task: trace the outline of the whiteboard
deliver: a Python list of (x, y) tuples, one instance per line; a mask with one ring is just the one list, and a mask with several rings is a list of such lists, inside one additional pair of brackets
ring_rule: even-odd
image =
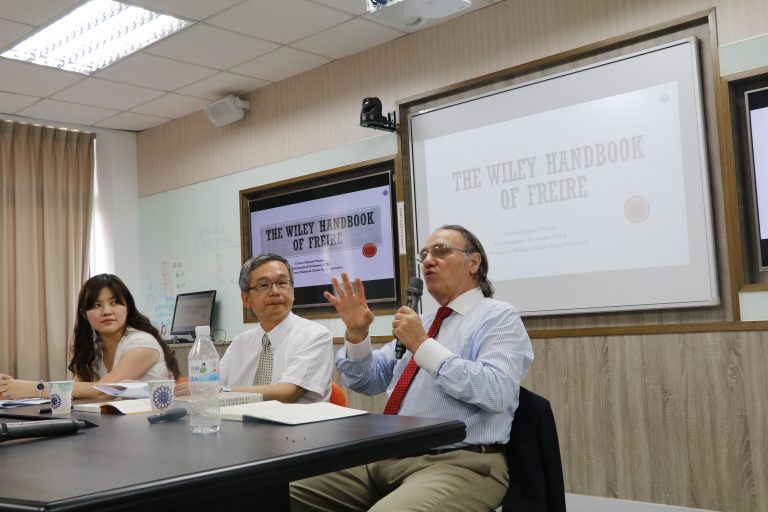
[[(215, 339), (230, 339), (255, 325), (243, 323), (243, 310), (238, 283), (239, 272), (242, 264), (240, 234), (240, 190), (254, 187), (391, 155), (397, 150), (395, 134), (386, 134), (330, 149), (285, 160), (139, 199), (139, 263), (141, 278), (141, 291), (137, 299), (139, 310), (148, 316), (156, 327), (170, 329), (176, 294), (213, 289), (217, 291), (212, 327)], [(344, 334), (343, 324), (336, 319), (320, 320), (336, 337)], [(391, 320), (377, 320), (374, 335), (386, 327), (391, 333)]]
[(429, 234), (443, 224), (462, 224), (479, 236), (489, 257), (491, 279), (499, 297), (514, 304), (525, 316), (623, 310), (714, 306), (719, 300), (696, 39), (689, 38), (409, 115), (409, 129), (417, 244), (421, 247)]

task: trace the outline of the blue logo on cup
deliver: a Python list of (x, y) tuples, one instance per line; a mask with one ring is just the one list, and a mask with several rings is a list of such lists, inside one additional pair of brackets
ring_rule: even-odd
[(62, 400), (61, 398), (58, 394), (54, 393), (50, 395), (51, 407), (54, 409), (58, 409), (62, 404)]
[(160, 386), (154, 390), (152, 398), (153, 402), (158, 409), (165, 409), (169, 407), (171, 403), (173, 398), (171, 390), (169, 386)]

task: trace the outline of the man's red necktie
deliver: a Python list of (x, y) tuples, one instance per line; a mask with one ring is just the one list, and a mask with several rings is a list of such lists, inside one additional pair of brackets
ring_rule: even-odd
[[(395, 386), (388, 400), (383, 413), (393, 415), (397, 414), (405, 395), (415, 376), (419, 369), (414, 357), (412, 357)], [(449, 307), (441, 306), (438, 310), (427, 334), (429, 338), (435, 338), (444, 319), (451, 314), (453, 310)]]

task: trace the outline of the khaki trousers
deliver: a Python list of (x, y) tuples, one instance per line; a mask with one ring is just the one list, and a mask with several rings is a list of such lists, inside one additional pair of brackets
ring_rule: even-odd
[(338, 512), (350, 511), (405, 512), (449, 511), (464, 512), (488, 512), (500, 505), (508, 486), (509, 480), (506, 460), (502, 453), (474, 453), (463, 449), (441, 454), (389, 459), (332, 473), (293, 482), (290, 487), (292, 512), (315, 511)]

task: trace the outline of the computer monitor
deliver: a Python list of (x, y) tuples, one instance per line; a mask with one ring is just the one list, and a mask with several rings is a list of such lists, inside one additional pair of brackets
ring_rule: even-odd
[(196, 326), (206, 325), (211, 327), (216, 294), (216, 290), (210, 290), (196, 292), (177, 294), (172, 324), (170, 334), (174, 336), (190, 336), (194, 337)]

